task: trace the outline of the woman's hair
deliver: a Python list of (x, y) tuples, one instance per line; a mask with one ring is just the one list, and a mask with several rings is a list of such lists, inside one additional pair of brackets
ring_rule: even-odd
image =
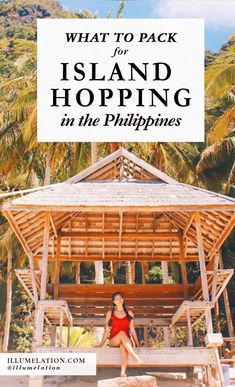
[[(112, 318), (114, 314), (116, 306), (114, 302), (116, 296), (119, 295), (123, 298), (123, 294), (120, 292), (116, 292), (112, 294), (112, 302), (113, 300), (112, 306), (111, 317), (108, 324), (110, 326), (112, 326)], [(134, 318), (133, 317), (129, 315), (127, 308), (124, 302), (123, 303), (123, 309), (129, 321), (130, 321)]]

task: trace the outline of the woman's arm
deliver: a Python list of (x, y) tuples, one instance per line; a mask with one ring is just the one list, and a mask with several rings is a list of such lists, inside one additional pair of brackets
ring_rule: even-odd
[(132, 319), (130, 322), (130, 331), (134, 341), (137, 347), (139, 346), (139, 342), (136, 332), (134, 322), (134, 315), (132, 311), (128, 311), (129, 315), (133, 318)]
[(108, 311), (106, 315), (105, 324), (105, 326), (103, 335), (100, 345), (102, 347), (104, 346), (109, 335), (111, 328), (108, 324), (109, 324), (109, 321), (111, 317), (111, 311)]

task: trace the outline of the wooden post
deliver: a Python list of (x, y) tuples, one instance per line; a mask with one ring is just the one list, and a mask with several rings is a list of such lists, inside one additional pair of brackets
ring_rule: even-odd
[(40, 296), (40, 300), (45, 300), (46, 293), (47, 277), (48, 254), (49, 235), (50, 219), (49, 212), (46, 212), (45, 216), (44, 233), (43, 247), (42, 262), (42, 266), (41, 283)]
[[(199, 260), (201, 279), (203, 297), (204, 301), (210, 301), (209, 296), (208, 286), (207, 279), (206, 271), (205, 256), (203, 245), (203, 242), (200, 215), (198, 211), (195, 214), (195, 219), (196, 231), (198, 248)], [(213, 327), (212, 323), (211, 310), (207, 307), (205, 313), (207, 329), (207, 333), (213, 333)]]
[(216, 361), (217, 365), (217, 368), (219, 379), (220, 382), (222, 387), (224, 387), (225, 386), (223, 372), (220, 359), (219, 355), (218, 348), (214, 348)]
[(182, 280), (184, 287), (184, 296), (187, 300), (188, 298), (188, 290), (187, 283), (188, 285), (187, 277), (186, 260), (186, 255), (184, 243), (183, 236), (181, 233), (179, 236), (179, 246), (180, 252), (181, 268)]
[[(149, 265), (147, 261), (146, 263), (145, 261), (141, 263), (141, 267), (142, 281), (143, 284), (146, 283), (146, 274), (148, 273), (148, 269)], [(148, 328), (146, 327), (143, 328), (144, 337), (144, 341), (145, 347), (147, 347), (149, 346), (148, 335)]]
[(63, 319), (64, 315), (63, 310), (60, 310), (60, 325), (59, 340), (59, 346), (62, 347), (63, 339), (62, 341), (63, 335), (62, 337), (63, 329)]
[(215, 302), (216, 291), (217, 287), (218, 268), (219, 260), (219, 255), (217, 252), (214, 258), (214, 263), (213, 276), (212, 291), (211, 300), (213, 306)]
[(215, 312), (216, 328), (216, 332), (219, 333), (220, 333), (221, 329), (220, 322), (220, 316), (219, 305), (218, 301), (216, 301), (215, 306)]
[(187, 319), (188, 335), (188, 346), (193, 347), (193, 339), (192, 330), (191, 321), (190, 312), (190, 308), (187, 308), (186, 311), (187, 315)]
[[(50, 219), (49, 214), (50, 213), (46, 212), (45, 217), (44, 231), (43, 250), (41, 265), (41, 277), (40, 298), (41, 300), (45, 300), (46, 293), (47, 277), (48, 252), (49, 234)], [(41, 346), (42, 344), (43, 335), (44, 313), (44, 309), (45, 308), (41, 307), (40, 308), (36, 307), (35, 312), (35, 345), (37, 346)]]
[(55, 276), (54, 293), (54, 299), (56, 300), (58, 299), (59, 289), (60, 270), (61, 261), (61, 236), (58, 236), (57, 239), (56, 248), (56, 252), (55, 269)]
[(36, 307), (35, 310), (35, 317), (34, 321), (35, 327), (35, 347), (42, 346), (43, 340), (43, 332), (44, 314), (44, 309), (41, 307)]
[[(168, 262), (162, 261), (161, 264), (162, 274), (163, 284), (169, 284)], [(170, 332), (169, 327), (165, 326), (163, 328), (164, 343), (166, 347), (169, 347), (170, 345)]]
[(69, 347), (70, 343), (70, 330), (71, 326), (69, 325), (68, 324), (67, 338), (67, 347)]
[(176, 348), (177, 344), (177, 330), (176, 325), (172, 325), (171, 327), (172, 337), (173, 344)]
[(37, 306), (38, 298), (38, 294), (36, 281), (34, 267), (33, 255), (31, 254), (29, 254), (28, 257), (29, 259), (30, 273), (32, 281), (33, 293), (34, 298), (35, 306)]
[(56, 346), (56, 325), (51, 325), (51, 346), (57, 347)]
[[(223, 291), (224, 302), (226, 317), (229, 334), (230, 337), (234, 337), (235, 334), (233, 324), (230, 307), (227, 289), (226, 287)], [(219, 252), (219, 264), (221, 269), (225, 268), (224, 267), (223, 262), (221, 249)]]

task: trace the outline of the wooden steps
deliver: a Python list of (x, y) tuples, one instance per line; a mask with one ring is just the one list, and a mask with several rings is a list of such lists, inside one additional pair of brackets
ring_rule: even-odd
[[(213, 299), (213, 305), (216, 302), (232, 277), (234, 273), (234, 269), (219, 269), (215, 272), (212, 270), (207, 270), (206, 273), (207, 277), (208, 289), (210, 295)], [(195, 286), (195, 294), (193, 298), (195, 300), (202, 300), (203, 298), (202, 290), (200, 282)], [(216, 277), (216, 286), (214, 290), (214, 296), (213, 293), (213, 281), (215, 275)]]
[(38, 308), (42, 308), (50, 324), (55, 325), (68, 325), (72, 326), (73, 324), (73, 319), (66, 301), (62, 300), (47, 300), (43, 301), (38, 301)]
[[(16, 276), (23, 287), (31, 299), (34, 301), (33, 287), (32, 282), (31, 276), (30, 269), (15, 269), (15, 272)], [(34, 272), (36, 283), (37, 289), (38, 295), (40, 291), (41, 274), (41, 271), (39, 270), (34, 270)]]
[(212, 308), (212, 306), (211, 302), (199, 301), (195, 301), (185, 300), (178, 309), (173, 316), (172, 319), (171, 325), (188, 325), (188, 320), (190, 315), (190, 321), (191, 325), (195, 325), (204, 315), (207, 308)]

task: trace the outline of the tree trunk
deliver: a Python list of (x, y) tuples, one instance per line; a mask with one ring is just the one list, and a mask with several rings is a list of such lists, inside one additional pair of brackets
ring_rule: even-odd
[(146, 282), (146, 276), (148, 272), (148, 262), (142, 262), (141, 265), (142, 283), (143, 284), (147, 283)]
[(45, 187), (46, 185), (50, 185), (51, 173), (51, 169), (50, 165), (51, 161), (51, 151), (49, 147), (46, 154), (46, 163), (45, 170), (44, 183)]
[(111, 279), (111, 283), (114, 284), (114, 279), (115, 275), (114, 270), (114, 262), (112, 261), (110, 261), (110, 271)]
[(103, 262), (101, 261), (96, 261), (94, 262), (95, 266), (95, 280), (96, 284), (104, 284), (103, 266)]
[(3, 348), (3, 352), (7, 352), (8, 348), (9, 340), (10, 328), (11, 318), (11, 314), (12, 294), (12, 276), (11, 278), (12, 272), (12, 251), (8, 249), (7, 264), (7, 281), (6, 286), (7, 284), (6, 291), (6, 309), (5, 322), (4, 329)]
[(76, 265), (76, 269), (75, 280), (77, 284), (80, 284), (80, 262), (77, 262)]
[(98, 146), (97, 142), (92, 142), (91, 145), (91, 163), (92, 165), (98, 161)]
[[(230, 306), (229, 301), (227, 288), (225, 288), (223, 292), (224, 303), (226, 316), (227, 323), (229, 334), (230, 337), (234, 337), (234, 330), (233, 323), (232, 319)], [(219, 264), (221, 269), (225, 268), (224, 267), (223, 262), (222, 251), (220, 248), (219, 253)]]
[(126, 278), (126, 282), (127, 284), (131, 284), (135, 283), (135, 263), (134, 261), (130, 262), (132, 261), (125, 261)]
[(125, 265), (126, 277), (126, 284), (131, 284), (132, 282), (132, 273), (131, 262), (129, 261), (125, 261)]
[(163, 284), (169, 284), (168, 266), (168, 263), (163, 261), (161, 262), (161, 266), (162, 274)]

